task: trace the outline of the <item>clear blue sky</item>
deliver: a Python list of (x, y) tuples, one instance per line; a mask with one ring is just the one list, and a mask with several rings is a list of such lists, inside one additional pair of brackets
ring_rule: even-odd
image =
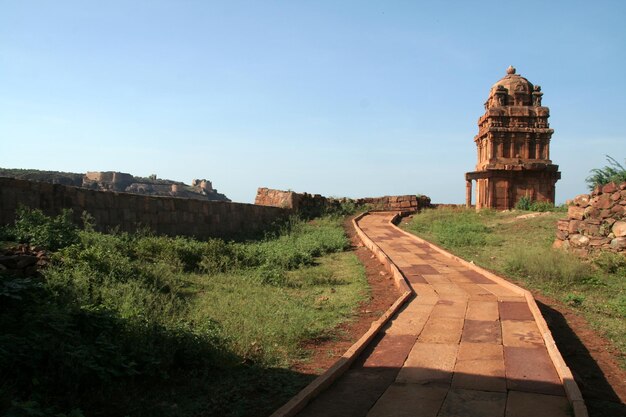
[(625, 1), (249, 1), (52, 1), (0, 0), (0, 167), (70, 171), (113, 170), (190, 182), (194, 178), (206, 178), (234, 201), (252, 202), (258, 186), (350, 197), (419, 193), (430, 195), (435, 202), (464, 203), (464, 172), (474, 170), (476, 155), (473, 139), (491, 85), (503, 76), (509, 64), (544, 91), (543, 104), (551, 108), (552, 158), (563, 173), (557, 185), (558, 203), (586, 191), (584, 180), (591, 168), (605, 165), (605, 153), (623, 161), (626, 156), (626, 7)]

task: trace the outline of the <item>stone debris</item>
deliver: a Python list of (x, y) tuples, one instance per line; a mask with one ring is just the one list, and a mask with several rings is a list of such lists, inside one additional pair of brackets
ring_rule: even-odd
[(626, 253), (626, 182), (620, 184), (610, 183), (594, 189), (591, 194), (582, 194), (575, 197), (569, 204), (567, 218), (557, 221), (556, 239), (553, 246), (557, 248), (569, 249), (581, 256), (588, 256), (592, 251), (603, 250)]
[(37, 246), (30, 246), (26, 244), (21, 244), (14, 247), (0, 251), (0, 271), (19, 277), (25, 277), (37, 275), (39, 269), (45, 268), (50, 262), (49, 252)]

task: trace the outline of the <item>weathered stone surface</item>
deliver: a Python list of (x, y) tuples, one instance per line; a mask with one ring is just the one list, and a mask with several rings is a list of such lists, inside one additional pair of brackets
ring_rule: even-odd
[(598, 216), (600, 211), (594, 206), (589, 206), (585, 208), (584, 211), (583, 217), (586, 218), (594, 218)]
[(325, 210), (329, 208), (338, 207), (345, 202), (350, 201), (355, 204), (371, 206), (372, 210), (411, 212), (430, 206), (430, 197), (419, 195), (390, 196), (371, 198), (364, 198), (353, 200), (345, 198), (341, 199), (331, 198), (327, 198), (318, 194), (298, 193), (291, 191), (275, 190), (262, 187), (257, 190), (257, 195), (255, 199), (255, 204), (262, 206), (270, 206), (279, 207), (308, 214), (320, 214)]
[(232, 237), (245, 235), (252, 235), (264, 230), (278, 219), (287, 215), (287, 211), (272, 207), (262, 207), (246, 204), (221, 201), (204, 201), (195, 199), (153, 196), (92, 190), (55, 184), (45, 184), (47, 192), (42, 191), (41, 183), (0, 177), (0, 224), (11, 224), (15, 219), (15, 210), (7, 209), (5, 194), (16, 196), (12, 203), (43, 210), (46, 215), (56, 215), (64, 208), (73, 209), (72, 220), (77, 224), (82, 224), (81, 216), (84, 210), (94, 217), (96, 230), (101, 231), (117, 228), (121, 231), (128, 232), (136, 231), (138, 227), (145, 227), (158, 234), (194, 236), (198, 238), (217, 237)]
[(621, 237), (626, 236), (626, 221), (616, 221), (613, 225), (611, 230), (613, 234), (617, 237)]
[(579, 220), (583, 220), (585, 211), (583, 208), (575, 206), (570, 206), (568, 209), (568, 217), (571, 219)]
[(569, 237), (569, 240), (572, 247), (577, 248), (584, 247), (588, 245), (590, 241), (590, 239), (586, 236), (580, 234), (576, 234)]
[(599, 247), (604, 246), (610, 244), (611, 239), (605, 238), (593, 237), (591, 238), (590, 239), (589, 246), (595, 247)]
[(622, 217), (625, 213), (626, 215), (626, 210), (625, 206), (616, 204), (616, 205), (613, 206), (610, 211), (611, 215), (616, 215), (620, 217)]
[(549, 147), (553, 130), (548, 127), (549, 109), (541, 105), (542, 93), (538, 87), (519, 75), (513, 70), (494, 85), (485, 104), (485, 113), (478, 121), (479, 128), (474, 140), (477, 148), (478, 160), (474, 172), (466, 172), (466, 204), (470, 206), (472, 181), (476, 181), (477, 191), (476, 208), (512, 209), (521, 198), (529, 198), (534, 201), (542, 201), (554, 203), (555, 185), (561, 175), (557, 167), (549, 158)]
[[(611, 184), (604, 187), (596, 187), (591, 195), (580, 195), (575, 198), (568, 210), (568, 218), (557, 222), (556, 239), (552, 246), (556, 248), (569, 249), (582, 256), (586, 256), (591, 252), (601, 250), (608, 250), (620, 252), (625, 252), (621, 238), (626, 237), (626, 182), (619, 185)], [(582, 219), (580, 210), (583, 210)]]
[(569, 235), (568, 231), (558, 230), (557, 229), (556, 237), (561, 240), (566, 240)]
[(580, 207), (587, 207), (590, 203), (591, 198), (589, 194), (583, 194), (576, 196), (573, 201), (573, 204)]
[(601, 210), (611, 208), (614, 203), (611, 199), (611, 198), (610, 194), (601, 194), (598, 199), (597, 203), (593, 206), (596, 206), (594, 207)]
[(612, 250), (622, 251), (626, 249), (626, 237), (619, 237), (611, 240), (610, 246)]
[(569, 220), (569, 225), (567, 230), (570, 235), (580, 233), (583, 229), (584, 231), (584, 224), (582, 221), (578, 220)]
[(607, 184), (602, 187), (602, 193), (605, 194), (609, 194), (614, 192), (618, 190), (619, 189), (617, 185), (614, 183), (612, 182)]

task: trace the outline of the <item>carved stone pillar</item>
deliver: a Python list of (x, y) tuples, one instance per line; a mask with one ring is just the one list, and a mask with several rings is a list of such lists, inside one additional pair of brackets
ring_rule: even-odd
[(473, 181), (470, 180), (466, 181), (466, 207), (469, 208), (471, 207), (472, 201), (472, 182)]
[(542, 157), (543, 145), (543, 140), (542, 142), (541, 138), (537, 137), (536, 141), (535, 150), (535, 159), (543, 159)]

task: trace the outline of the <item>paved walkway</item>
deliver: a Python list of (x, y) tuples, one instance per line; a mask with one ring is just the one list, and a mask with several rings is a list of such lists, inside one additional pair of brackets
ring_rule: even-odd
[(568, 417), (570, 407), (562, 385), (547, 351), (542, 337), (524, 297), (401, 233), (389, 224), (391, 214), (368, 214), (359, 221), (360, 227), (389, 257), (407, 279), (416, 294), (388, 324), (385, 329), (344, 375), (306, 407), (298, 416), (382, 416), (449, 417), (453, 416), (516, 417)]

